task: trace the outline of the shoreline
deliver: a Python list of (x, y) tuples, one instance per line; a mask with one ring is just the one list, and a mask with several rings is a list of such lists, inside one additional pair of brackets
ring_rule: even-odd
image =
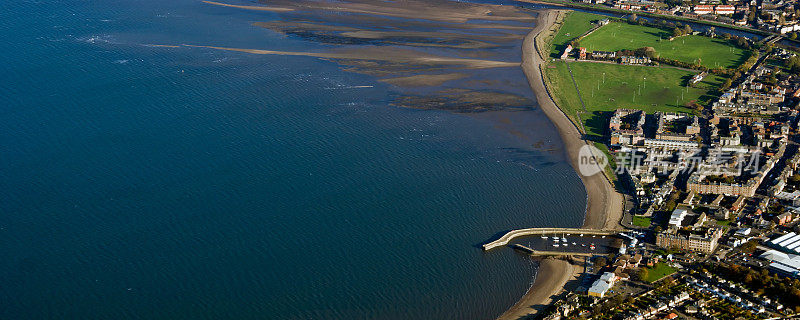
[[(544, 82), (543, 71), (545, 61), (536, 48), (535, 38), (547, 30), (551, 29), (556, 20), (557, 15), (563, 14), (566, 10), (543, 10), (540, 14), (537, 24), (531, 32), (526, 36), (522, 46), (522, 67), (540, 107), (555, 126), (564, 144), (566, 153), (573, 168), (578, 172), (578, 153), (581, 147), (590, 144), (582, 139), (583, 135), (575, 125), (554, 102)], [(588, 177), (579, 175), (587, 193), (587, 204), (583, 228), (606, 229), (621, 229), (619, 222), (622, 216), (622, 209), (623, 197), (616, 190), (604, 174), (599, 173)]]
[(496, 319), (501, 320), (512, 320), (523, 319), (531, 317), (544, 310), (550, 305), (557, 296), (563, 294), (564, 288), (570, 280), (579, 280), (582, 269), (580, 266), (574, 265), (565, 260), (549, 257), (541, 260), (534, 281), (522, 298)]
[[(582, 139), (583, 135), (576, 126), (555, 103), (544, 82), (543, 68), (546, 61), (537, 48), (536, 40), (541, 35), (548, 36), (558, 18), (569, 10), (546, 9), (539, 11), (534, 27), (525, 37), (522, 47), (522, 68), (540, 107), (556, 128), (564, 144), (564, 150), (572, 167), (578, 174), (578, 150), (589, 143)], [(531, 286), (519, 301), (496, 319), (507, 320), (532, 317), (549, 306), (555, 296), (563, 294), (570, 279), (578, 279), (583, 269), (564, 260), (550, 258), (541, 260), (535, 279)], [(586, 228), (603, 229), (621, 229), (622, 207), (624, 199), (603, 173), (587, 177), (579, 175), (587, 194), (587, 202), (584, 220), (582, 226)]]

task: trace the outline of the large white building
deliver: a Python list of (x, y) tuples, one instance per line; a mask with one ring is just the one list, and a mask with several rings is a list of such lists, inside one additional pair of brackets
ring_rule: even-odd
[(673, 225), (677, 227), (681, 226), (684, 219), (687, 215), (688, 211), (684, 209), (675, 209), (672, 213), (669, 221), (669, 225)]
[(761, 255), (760, 258), (770, 261), (769, 269), (779, 274), (787, 276), (800, 277), (800, 255), (789, 254), (774, 250), (769, 250)]
[(591, 287), (587, 291), (588, 296), (593, 296), (601, 298), (607, 293), (614, 284), (617, 279), (617, 277), (614, 273), (610, 272), (605, 272), (600, 278), (593, 283)]
[(800, 254), (800, 235), (793, 232), (791, 232), (770, 240), (767, 244), (771, 247), (789, 253), (796, 254)]

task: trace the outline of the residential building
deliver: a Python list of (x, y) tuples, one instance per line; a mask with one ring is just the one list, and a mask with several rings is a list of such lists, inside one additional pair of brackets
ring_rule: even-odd
[(697, 232), (690, 230), (679, 230), (674, 227), (672, 227), (666, 231), (657, 234), (656, 241), (656, 245), (665, 248), (677, 248), (681, 250), (710, 254), (714, 251), (723, 232), (721, 228), (709, 228)]

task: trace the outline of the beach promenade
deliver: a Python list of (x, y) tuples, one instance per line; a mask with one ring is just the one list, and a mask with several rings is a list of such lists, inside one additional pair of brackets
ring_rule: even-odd
[[(546, 62), (548, 49), (538, 47), (547, 45), (547, 40), (556, 30), (555, 22), (564, 17), (566, 10), (548, 10), (540, 11), (535, 25), (525, 38), (522, 47), (522, 67), (540, 107), (556, 127), (563, 142), (565, 150), (572, 166), (578, 173), (578, 153), (580, 148), (590, 143), (583, 139), (583, 134), (555, 104), (544, 82), (542, 71)], [(561, 259), (548, 258), (541, 260), (535, 280), (524, 296), (513, 306), (497, 319), (505, 320), (527, 318), (545, 309), (554, 299), (563, 293), (566, 285), (579, 279), (582, 267)], [(587, 193), (587, 205), (583, 229), (608, 230), (621, 230), (620, 222), (622, 215), (624, 198), (603, 174), (596, 174), (591, 176), (580, 176)]]
[[(581, 147), (591, 144), (583, 139), (583, 134), (575, 125), (558, 107), (553, 100), (544, 82), (542, 71), (545, 63), (547, 48), (538, 48), (538, 46), (545, 45), (547, 39), (553, 31), (554, 25), (557, 18), (565, 14), (566, 10), (544, 10), (539, 14), (539, 18), (536, 26), (526, 37), (523, 43), (522, 68), (537, 99), (539, 105), (558, 130), (571, 164), (578, 171), (578, 153)], [(622, 216), (623, 197), (603, 174), (596, 174), (591, 176), (580, 176), (587, 193), (587, 204), (585, 220), (583, 224), (583, 228), (606, 229), (620, 229), (618, 222)]]

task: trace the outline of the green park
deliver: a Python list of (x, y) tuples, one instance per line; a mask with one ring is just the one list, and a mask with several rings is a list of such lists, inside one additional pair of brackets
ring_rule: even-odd
[(551, 57), (555, 58), (559, 57), (564, 48), (574, 39), (582, 35), (593, 28), (597, 21), (605, 17), (599, 15), (577, 11), (571, 11), (566, 19), (563, 20), (560, 28), (556, 33), (552, 41), (551, 50)]
[(695, 72), (669, 67), (637, 66), (587, 62), (568, 63), (557, 60), (546, 67), (545, 72), (550, 84), (550, 89), (557, 101), (556, 102), (570, 118), (583, 124), (585, 133), (600, 136), (604, 134), (605, 120), (608, 113), (620, 108), (631, 108), (643, 110), (649, 113), (656, 112), (693, 112), (692, 106), (706, 103), (713, 98), (713, 92), (725, 81), (722, 77), (710, 75), (696, 84), (688, 85)]
[(647, 26), (635, 25), (624, 22), (613, 22), (593, 32), (580, 41), (580, 45), (590, 51), (608, 51), (631, 50), (644, 47), (653, 47), (657, 55), (664, 58), (676, 60), (691, 64), (697, 64), (710, 68), (735, 68), (744, 62), (748, 56), (745, 50), (731, 44), (726, 40), (698, 35), (687, 35), (678, 37), (671, 41), (672, 32)]
[[(715, 99), (727, 79), (725, 74), (707, 73), (701, 81), (693, 83), (692, 77), (698, 74), (699, 70), (662, 64), (648, 66), (642, 65), (624, 65), (609, 61), (581, 61), (571, 62), (557, 59), (568, 44), (578, 42), (589, 51), (609, 51), (634, 50), (645, 47), (655, 48), (656, 56), (711, 68), (734, 69), (741, 65), (750, 55), (747, 51), (726, 40), (698, 35), (685, 35), (669, 41), (673, 33), (665, 29), (629, 23), (623, 19), (598, 27), (597, 22), (608, 17), (599, 15), (573, 11), (562, 21), (559, 29), (550, 41), (550, 52), (552, 60), (544, 67), (543, 72), (550, 91), (559, 107), (588, 135), (597, 138), (604, 136), (607, 117), (611, 112), (619, 108), (630, 108), (643, 110), (647, 112), (673, 112), (698, 113)], [(597, 29), (581, 38), (593, 28)]]

